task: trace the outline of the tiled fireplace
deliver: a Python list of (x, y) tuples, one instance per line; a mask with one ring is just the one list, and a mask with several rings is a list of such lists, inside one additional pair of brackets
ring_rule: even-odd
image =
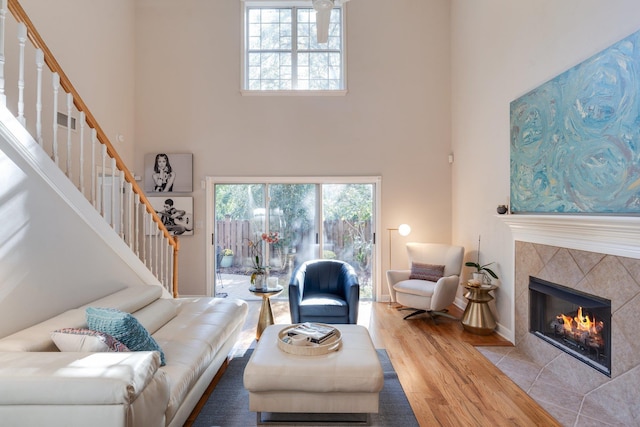
[[(510, 226), (514, 237), (515, 261), (515, 342), (517, 349), (544, 368), (540, 375), (560, 380), (568, 390), (575, 390), (584, 396), (581, 406), (584, 416), (600, 419), (606, 414), (612, 425), (640, 426), (640, 272), (640, 225), (635, 218), (628, 221), (615, 218), (597, 220), (594, 227), (591, 219), (563, 219), (539, 217), (515, 218), (520, 215), (511, 215), (503, 220)], [(593, 300), (611, 305), (605, 309), (591, 310), (596, 322), (608, 321), (607, 338), (610, 342), (609, 354), (595, 357), (598, 363), (585, 363), (584, 354), (580, 357), (540, 336), (550, 331), (536, 334), (531, 331), (531, 302), (530, 278), (538, 279), (543, 284), (551, 283), (579, 296), (593, 296)], [(580, 304), (571, 303), (558, 310), (570, 317), (577, 317)], [(553, 319), (547, 316), (542, 323), (553, 323)], [(577, 348), (583, 344), (567, 343)]]

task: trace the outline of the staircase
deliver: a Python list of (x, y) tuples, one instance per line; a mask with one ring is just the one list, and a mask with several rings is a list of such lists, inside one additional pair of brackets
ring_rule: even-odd
[[(33, 295), (41, 291), (44, 299), (40, 307), (45, 317), (47, 293), (65, 292), (71, 306), (76, 292), (96, 292), (96, 282), (110, 288), (139, 284), (160, 284), (173, 298), (178, 296), (177, 271), (178, 240), (165, 227), (131, 173), (33, 25), (17, 0), (0, 0), (0, 213), (7, 232), (0, 243), (0, 312), (21, 306), (22, 292), (33, 302)], [(79, 290), (83, 280), (87, 289)], [(4, 330), (0, 324), (0, 337)]]

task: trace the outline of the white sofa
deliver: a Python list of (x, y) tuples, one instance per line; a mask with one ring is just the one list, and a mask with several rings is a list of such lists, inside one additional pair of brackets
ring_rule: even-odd
[[(148, 285), (130, 287), (0, 339), (0, 425), (5, 426), (90, 426), (94, 427), (135, 426), (182, 426), (219, 369), (237, 340), (247, 315), (247, 303), (241, 300), (214, 298), (164, 298), (161, 287)], [(59, 352), (51, 337), (52, 331), (64, 328), (86, 328), (85, 308), (90, 306), (115, 308), (131, 313), (152, 335), (165, 354), (166, 365), (161, 367), (159, 353), (154, 351), (89, 353), (85, 352)]]

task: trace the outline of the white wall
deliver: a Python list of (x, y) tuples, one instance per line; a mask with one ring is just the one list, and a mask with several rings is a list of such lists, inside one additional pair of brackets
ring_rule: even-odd
[(468, 251), (476, 251), (478, 235), (482, 235), (481, 262), (497, 261), (502, 284), (496, 295), (496, 305), (501, 332), (510, 337), (513, 330), (514, 284), (513, 250), (511, 234), (496, 214), (496, 205), (507, 203), (509, 192), (509, 102), (628, 35), (640, 29), (640, 3), (635, 0), (543, 0), (529, 1), (497, 0), (452, 0), (452, 144), (456, 159), (453, 169), (453, 241), (464, 245)]
[[(387, 0), (354, 0), (348, 3), (348, 94), (343, 97), (244, 97), (240, 95), (241, 15), (242, 1), (184, 0), (176, 8), (176, 2), (167, 0), (138, 0), (136, 4), (136, 125), (135, 170), (143, 170), (144, 154), (162, 152), (190, 152), (194, 154), (194, 177), (195, 221), (204, 223), (205, 195), (199, 184), (207, 176), (242, 176), (381, 175), (383, 180), (382, 211), (382, 229), (393, 228), (404, 222), (411, 224), (413, 231), (409, 238), (394, 237), (394, 261), (397, 267), (406, 265), (404, 243), (409, 240), (447, 242), (451, 239), (451, 196), (449, 154), (450, 98), (449, 1), (397, 0), (391, 6)], [(205, 293), (205, 247), (211, 239), (198, 227), (194, 236), (181, 237), (179, 276), (181, 295)], [(379, 240), (383, 246), (381, 271), (388, 269), (387, 232)], [(386, 281), (381, 282), (386, 294)]]
[[(130, 169), (134, 163), (134, 125), (135, 121), (134, 106), (134, 2), (130, 0), (19, 0), (21, 4), (72, 83), (108, 137)], [(119, 142), (116, 137), (120, 133), (124, 138), (124, 142)], [(27, 120), (34, 120), (32, 114)]]

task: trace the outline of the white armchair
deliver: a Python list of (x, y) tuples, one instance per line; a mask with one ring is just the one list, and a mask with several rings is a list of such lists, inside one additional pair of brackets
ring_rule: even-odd
[(426, 243), (407, 243), (407, 249), (412, 270), (387, 270), (387, 279), (391, 300), (402, 305), (401, 310), (415, 310), (403, 319), (427, 312), (436, 322), (436, 316), (455, 317), (447, 313), (447, 307), (454, 302), (457, 291), (464, 253), (464, 247), (444, 244)]

